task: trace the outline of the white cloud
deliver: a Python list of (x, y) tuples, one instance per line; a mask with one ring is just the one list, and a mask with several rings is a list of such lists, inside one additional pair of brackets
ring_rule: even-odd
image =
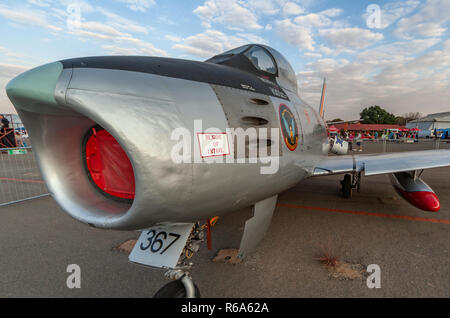
[(450, 1), (446, 0), (428, 0), (414, 16), (402, 18), (397, 24), (397, 28), (394, 32), (397, 36), (405, 38), (414, 38), (415, 36), (432, 37), (438, 37), (443, 35), (447, 30), (446, 26), (450, 20), (450, 15), (447, 13), (450, 12)]
[[(257, 35), (250, 33), (236, 33), (235, 35), (238, 39), (241, 38), (246, 41), (248, 42), (243, 44), (246, 44), (250, 43), (257, 44), (268, 44), (268, 42), (263, 38)], [(240, 42), (240, 40), (238, 41)], [(238, 44), (240, 45), (242, 44)]]
[(272, 0), (247, 0), (247, 3), (242, 2), (243, 5), (250, 9), (261, 13), (265, 15), (273, 15), (279, 13), (280, 10), (278, 5)]
[(25, 7), (16, 7), (12, 8), (5, 5), (0, 5), (0, 15), (9, 20), (20, 25), (27, 25), (43, 27), (52, 31), (62, 31), (63, 29), (59, 27), (55, 26), (51, 24), (47, 21), (46, 13), (40, 10), (32, 9)]
[(304, 8), (293, 2), (287, 2), (283, 7), (283, 14), (286, 15), (298, 15), (304, 13)]
[(129, 8), (134, 11), (145, 12), (151, 7), (157, 4), (155, 2), (154, 0), (117, 0), (115, 1), (120, 2), (126, 4), (128, 8)]
[(28, 68), (21, 66), (10, 64), (0, 64), (0, 113), (16, 113), (16, 112), (12, 104), (6, 94), (5, 88), (8, 82), (16, 76), (23, 72), (27, 70)]
[(336, 17), (342, 14), (343, 12), (343, 10), (338, 8), (332, 8), (325, 10), (319, 13), (321, 15), (329, 17)]
[(412, 111), (427, 113), (443, 111), (448, 111), (450, 94), (450, 40), (444, 41), (442, 50), (431, 49), (441, 41), (437, 38), (419, 39), (411, 41), (402, 41), (379, 46), (360, 53), (351, 61), (326, 58), (308, 64), (306, 70), (298, 74), (303, 98), (313, 105), (317, 105), (320, 97), (322, 77), (327, 77), (327, 119), (337, 118), (354, 119), (359, 117), (359, 112), (365, 107), (372, 105), (379, 105), (391, 112), (398, 115)]
[(138, 23), (129, 19), (124, 18), (114, 13), (109, 11), (102, 8), (97, 8), (98, 11), (104, 15), (107, 19), (106, 24), (110, 25), (112, 27), (134, 33), (142, 33), (147, 34), (149, 30), (149, 28), (141, 25)]
[(80, 0), (59, 0), (62, 6), (61, 8), (67, 13), (68, 13), (68, 8), (71, 7), (77, 7), (80, 11), (82, 15), (84, 15), (88, 13), (91, 13), (95, 11), (95, 8), (88, 2), (90, 1)]
[(355, 28), (345, 28), (341, 29), (332, 29), (320, 30), (320, 35), (324, 37), (328, 41), (328, 45), (329, 44), (339, 52), (354, 52), (354, 50), (358, 50), (363, 49), (383, 39), (384, 38), (383, 34), (379, 33), (375, 33), (367, 29)]
[(163, 50), (156, 48), (153, 44), (138, 40), (136, 41), (130, 41), (135, 46), (122, 46), (117, 44), (111, 45), (104, 45), (101, 47), (110, 53), (108, 54), (117, 55), (133, 55), (156, 56), (165, 56), (168, 54)]
[(327, 27), (325, 26), (330, 26), (334, 23), (330, 18), (339, 16), (343, 11), (340, 9), (333, 8), (317, 13), (312, 13), (305, 15), (299, 16), (294, 19), (294, 22), (299, 25), (309, 29)]
[(208, 0), (202, 5), (198, 7), (193, 12), (200, 17), (203, 26), (210, 29), (214, 23), (220, 24), (231, 30), (257, 30), (262, 28), (262, 26), (258, 24), (258, 20), (257, 15), (247, 8), (242, 5), (240, 1), (236, 0)]
[(318, 53), (307, 52), (303, 54), (305, 56), (311, 58), (322, 58), (322, 54)]
[[(392, 2), (384, 5), (381, 9), (380, 16), (381, 24), (379, 28), (384, 29), (388, 27), (394, 23), (402, 17), (406, 16), (415, 10), (419, 5), (421, 1), (413, 0), (406, 1)], [(366, 21), (370, 14), (366, 12), (363, 16), (363, 19)]]
[(163, 15), (162, 15), (158, 17), (157, 23), (163, 25), (175, 25), (178, 23), (176, 22), (167, 16)]
[(42, 7), (49, 7), (52, 3), (53, 5), (53, 0), (27, 0), (27, 2), (33, 5), (39, 6)]
[(332, 8), (327, 10), (316, 13), (311, 13), (297, 16), (291, 20), (289, 18), (281, 20), (275, 22), (277, 34), (288, 43), (296, 46), (302, 50), (313, 51), (315, 50), (316, 41), (314, 40), (314, 36), (321, 30), (326, 27), (331, 28), (342, 28), (346, 24), (340, 20), (334, 20), (330, 19), (341, 15), (343, 11), (340, 9)]
[(238, 33), (238, 34), (231, 36), (227, 35), (222, 32), (215, 30), (207, 30), (205, 32), (185, 38), (182, 42), (176, 44), (172, 47), (181, 50), (190, 55), (204, 58), (208, 58), (233, 48), (247, 44), (250, 42), (257, 43), (266, 43), (263, 39), (255, 35), (251, 34)]
[(183, 38), (179, 36), (169, 35), (165, 35), (165, 38), (170, 41), (175, 42), (180, 42), (184, 39)]
[(330, 56), (335, 56), (339, 54), (340, 54), (340, 52), (332, 49), (322, 44), (321, 43), (318, 47), (318, 50), (325, 55)]
[(310, 30), (307, 28), (294, 23), (292, 23), (290, 19), (284, 19), (276, 22), (276, 30), (278, 35), (284, 40), (288, 43), (296, 46), (304, 50), (314, 51), (314, 45), (315, 43), (312, 37)]
[(94, 21), (84, 21), (79, 24), (77, 28), (74, 28), (68, 32), (72, 34), (84, 37), (94, 38), (98, 39), (107, 40), (113, 41), (119, 38), (126, 37), (130, 37), (130, 34), (118, 31), (117, 29), (109, 25), (102, 23)]
[(13, 52), (10, 50), (6, 48), (0, 46), (0, 55), (5, 55), (3, 56), (10, 57), (15, 56), (18, 54), (14, 52)]
[[(130, 55), (149, 55), (166, 56), (167, 52), (157, 48), (151, 43), (137, 38), (132, 34), (123, 31), (118, 29), (126, 29), (126, 25), (121, 25), (120, 22), (123, 22), (120, 17), (113, 16), (115, 23), (112, 24), (119, 24), (115, 27), (108, 24), (95, 21), (82, 21), (77, 28), (69, 29), (69, 33), (78, 36), (83, 39), (92, 39), (108, 43), (101, 46), (111, 54)], [(144, 30), (138, 29), (139, 25), (135, 25), (134, 27), (127, 30), (132, 31), (137, 31), (144, 32)]]
[(442, 41), (438, 38), (431, 38), (427, 39), (420, 39), (408, 41), (398, 41), (396, 42), (378, 46), (362, 52), (358, 54), (357, 58), (362, 61), (374, 64), (381, 64), (391, 63), (393, 64), (404, 63), (434, 46)]

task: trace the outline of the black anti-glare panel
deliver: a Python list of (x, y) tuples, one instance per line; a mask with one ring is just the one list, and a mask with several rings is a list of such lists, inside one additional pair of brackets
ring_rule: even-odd
[(211, 63), (169, 58), (138, 56), (106, 56), (102, 57), (91, 57), (71, 59), (60, 61), (65, 68), (94, 68), (120, 70), (139, 72), (195, 81), (224, 86), (253, 92), (276, 97), (288, 100), (287, 96), (279, 85), (271, 81), (264, 80), (253, 74), (228, 66)]

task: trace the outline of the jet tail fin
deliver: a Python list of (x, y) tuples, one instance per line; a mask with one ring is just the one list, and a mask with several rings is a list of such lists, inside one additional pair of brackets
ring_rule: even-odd
[(326, 78), (324, 78), (322, 92), (320, 104), (319, 111), (320, 116), (323, 118), (324, 118), (324, 103), (325, 99), (326, 83)]

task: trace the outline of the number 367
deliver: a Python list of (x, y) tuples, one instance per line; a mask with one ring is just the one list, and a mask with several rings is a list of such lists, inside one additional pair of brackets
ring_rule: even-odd
[(146, 234), (150, 237), (147, 237), (147, 244), (143, 243), (140, 244), (140, 248), (141, 250), (145, 250), (149, 249), (153, 253), (157, 253), (164, 247), (165, 241), (168, 237), (169, 236), (174, 238), (171, 243), (161, 251), (160, 254), (162, 254), (166, 252), (180, 237), (180, 235), (175, 233), (170, 233), (168, 234), (164, 231), (158, 232), (158, 234), (155, 230), (151, 230)]

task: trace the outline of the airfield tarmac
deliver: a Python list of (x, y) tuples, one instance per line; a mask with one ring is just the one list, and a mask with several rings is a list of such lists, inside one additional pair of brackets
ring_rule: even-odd
[[(269, 231), (255, 252), (240, 264), (234, 265), (211, 262), (219, 249), (238, 248), (245, 221), (252, 214), (250, 209), (235, 212), (220, 219), (212, 231), (213, 248), (210, 252), (205, 245), (193, 259), (195, 264), (192, 275), (204, 297), (450, 297), (450, 187), (449, 183), (450, 167), (426, 170), (422, 177), (435, 191), (441, 200), (442, 210), (437, 213), (426, 213), (415, 208), (400, 198), (391, 186), (387, 176), (363, 177), (360, 194), (355, 192), (351, 200), (340, 198), (338, 191), (340, 176), (312, 178), (281, 194)], [(50, 196), (0, 208), (0, 297), (150, 297), (167, 282), (163, 276), (164, 271), (150, 269), (129, 263), (127, 254), (113, 249), (128, 240), (138, 238), (139, 232), (108, 231), (91, 228), (76, 221), (63, 212)], [(365, 278), (335, 277), (317, 260), (327, 252), (344, 262), (364, 271), (369, 264), (378, 264), (381, 269), (381, 289), (368, 289)], [(81, 268), (81, 289), (69, 289), (66, 285), (68, 264), (78, 264)], [(434, 148), (433, 142), (422, 142), (418, 144), (388, 144), (388, 151), (422, 150)], [(381, 143), (364, 142), (364, 153), (381, 152)], [(448, 144), (441, 144), (441, 148), (450, 148)]]

